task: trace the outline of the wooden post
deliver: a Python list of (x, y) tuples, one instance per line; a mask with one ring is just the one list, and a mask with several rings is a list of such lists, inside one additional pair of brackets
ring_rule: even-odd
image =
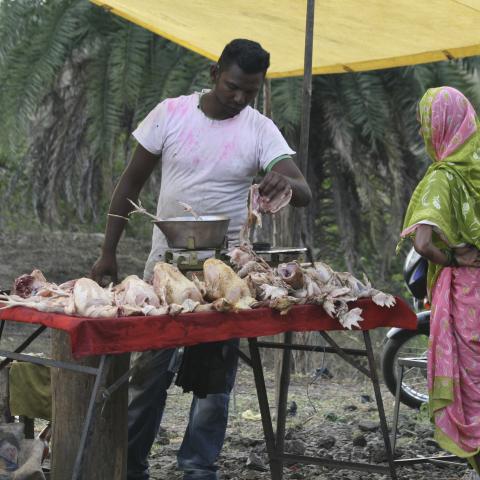
[(312, 94), (312, 66), (313, 44), (314, 20), (314, 12), (315, 0), (307, 0), (306, 24), (305, 41), (304, 66), (303, 88), (302, 101), (302, 112), (300, 136), (299, 149), (299, 162), (302, 173), (307, 179), (308, 167), (309, 135), (310, 125), (311, 100)]
[[(95, 376), (57, 369), (52, 369), (53, 424), (52, 437), (52, 449), (51, 480), (70, 480), (72, 473)], [(107, 479), (124, 480), (126, 476), (127, 422), (128, 389), (127, 383), (116, 391), (105, 405), (99, 404), (93, 422), (93, 433), (87, 443), (88, 449), (83, 463), (84, 467), (81, 473), (82, 480), (102, 480)], [(66, 333), (56, 330), (52, 331), (52, 357), (66, 362), (75, 362), (71, 355), (70, 341)], [(107, 377), (107, 386), (114, 381), (129, 368), (129, 354), (114, 356)], [(99, 357), (89, 357), (75, 363), (87, 366), (98, 366)]]

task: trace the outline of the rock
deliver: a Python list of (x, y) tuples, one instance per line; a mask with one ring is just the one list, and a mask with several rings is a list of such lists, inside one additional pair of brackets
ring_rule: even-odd
[(262, 439), (258, 439), (247, 437), (241, 437), (238, 443), (241, 445), (248, 447), (254, 447), (260, 445), (264, 445), (264, 440)]
[(260, 471), (267, 471), (268, 469), (260, 456), (253, 452), (250, 452), (246, 462), (246, 466), (251, 470)]
[[(245, 480), (259, 480), (258, 473), (254, 471), (248, 471), (245, 476)], [(236, 480), (240, 477), (234, 476), (236, 477), (231, 477), (231, 478)]]
[(366, 432), (373, 432), (377, 431), (380, 427), (380, 426), (379, 422), (376, 422), (365, 420), (358, 423), (358, 427), (361, 431)]
[(298, 455), (304, 455), (306, 450), (306, 445), (304, 441), (297, 439), (293, 439), (295, 440), (289, 440), (285, 441), (285, 451), (291, 454)]
[(155, 439), (155, 442), (160, 445), (169, 445), (170, 443), (170, 439), (169, 439), (167, 430), (161, 426), (160, 426)]
[(372, 458), (373, 462), (378, 463), (382, 463), (387, 461), (387, 457), (384, 445), (382, 443), (381, 445), (377, 445), (373, 447), (372, 452)]
[(324, 367), (320, 367), (322, 368), (317, 368), (315, 371), (314, 377), (317, 378), (332, 379), (334, 375), (330, 372), (328, 368)]
[(320, 437), (317, 441), (317, 447), (323, 449), (329, 450), (330, 449), (334, 446), (336, 442), (336, 438), (332, 436), (323, 436), (325, 437)]
[(295, 428), (288, 428), (288, 429), (285, 435), (285, 440), (291, 440), (295, 438), (296, 438), (298, 432), (297, 431)]
[(337, 421), (338, 419), (338, 415), (334, 412), (329, 412), (324, 415), (325, 419), (331, 421)]
[(360, 432), (353, 436), (352, 442), (354, 446), (363, 447), (364, 447), (367, 445), (367, 441), (365, 437), (362, 433), (361, 434)]
[(293, 480), (293, 479), (298, 480), (304, 479), (306, 477), (300, 472), (294, 472), (290, 474), (289, 478)]
[(297, 413), (297, 409), (298, 409), (297, 405), (295, 401), (291, 401), (287, 408), (287, 412), (286, 410), (287, 416), (295, 416)]

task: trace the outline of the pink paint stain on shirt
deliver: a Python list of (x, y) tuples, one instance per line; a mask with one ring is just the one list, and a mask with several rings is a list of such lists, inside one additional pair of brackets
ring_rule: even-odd
[[(189, 108), (188, 102), (182, 99), (182, 97), (179, 97), (179, 99), (168, 99), (166, 100), (167, 104), (167, 112), (171, 115), (180, 118), (184, 117), (187, 112)], [(178, 100), (181, 99), (184, 101), (175, 101), (173, 100)]]
[(223, 146), (222, 150), (218, 158), (222, 161), (224, 161), (231, 157), (232, 153), (236, 147), (235, 141), (233, 140), (229, 140), (231, 141), (226, 141)]

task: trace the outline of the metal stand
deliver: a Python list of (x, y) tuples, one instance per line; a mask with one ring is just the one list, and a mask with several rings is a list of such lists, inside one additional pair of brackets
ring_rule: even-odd
[[(95, 382), (93, 387), (78, 449), (71, 480), (82, 480), (82, 466), (85, 458), (85, 454), (88, 450), (88, 442), (92, 432), (91, 428), (96, 411), (97, 404), (105, 399), (100, 393), (104, 388), (111, 358), (111, 356), (101, 355), (98, 368), (78, 365), (20, 353), (34, 341), (47, 327), (42, 326), (37, 329), (20, 345), (12, 352), (0, 349), (0, 356), (5, 358), (0, 364), (0, 370), (8, 366), (12, 361), (17, 360), (52, 367), (59, 368), (95, 376)], [(0, 324), (0, 340), (2, 335), (6, 321), (1, 319)]]
[[(315, 464), (331, 468), (356, 470), (365, 472), (389, 474), (393, 480), (397, 480), (396, 470), (385, 414), (370, 336), (368, 331), (362, 331), (366, 350), (341, 348), (326, 332), (319, 332), (331, 347), (321, 347), (296, 344), (292, 344), (292, 332), (284, 333), (284, 343), (268, 342), (260, 342), (255, 338), (249, 338), (250, 360), (254, 375), (269, 461), (272, 480), (281, 480), (283, 476), (283, 465), (285, 461), (307, 464)], [(290, 454), (284, 452), (284, 445), (288, 390), (290, 379), (290, 366), (291, 350), (323, 351), (329, 353), (336, 353), (353, 366), (370, 378), (373, 386), (387, 458), (388, 466), (356, 462), (335, 460), (323, 457), (313, 457)], [(277, 413), (277, 425), (276, 434), (274, 434), (259, 351), (259, 347), (268, 348), (279, 348), (284, 350), (279, 391), (279, 403)], [(368, 369), (354, 362), (351, 356), (362, 356), (367, 357), (369, 365)]]

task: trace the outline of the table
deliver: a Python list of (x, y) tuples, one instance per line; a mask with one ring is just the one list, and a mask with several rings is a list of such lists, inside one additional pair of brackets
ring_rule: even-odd
[[(252, 367), (254, 375), (272, 476), (274, 480), (282, 479), (283, 460), (320, 464), (335, 468), (346, 468), (387, 473), (396, 480), (395, 468), (375, 364), (375, 360), (368, 330), (380, 327), (416, 328), (416, 316), (404, 301), (398, 298), (396, 305), (390, 309), (377, 306), (369, 299), (361, 299), (350, 304), (350, 308), (361, 307), (364, 320), (361, 325), (366, 350), (340, 348), (326, 332), (343, 329), (337, 320), (330, 318), (319, 305), (295, 305), (285, 316), (269, 308), (264, 308), (227, 313), (213, 312), (184, 313), (174, 317), (168, 315), (147, 317), (93, 318), (75, 317), (59, 314), (45, 313), (22, 307), (0, 310), (0, 339), (6, 321), (17, 321), (39, 325), (36, 331), (13, 351), (0, 350), (0, 356), (7, 357), (0, 365), (0, 369), (13, 360), (22, 360), (94, 375), (95, 382), (89, 403), (88, 411), (71, 480), (80, 480), (82, 463), (90, 432), (91, 422), (99, 402), (107, 400), (112, 391), (128, 380), (129, 371), (108, 388), (104, 388), (107, 368), (112, 354), (191, 345), (234, 338), (249, 338), (250, 358), (240, 352), (240, 356)], [(337, 354), (368, 376), (373, 384), (389, 466), (382, 466), (295, 456), (284, 453), (283, 446), (289, 378), (290, 349), (319, 349), (319, 347), (291, 344), (293, 331), (318, 331), (330, 345), (319, 350)], [(47, 328), (51, 328), (67, 332), (71, 340), (72, 353), (75, 358), (96, 355), (101, 356), (98, 368), (89, 367), (31, 356), (20, 353)], [(259, 347), (284, 349), (276, 435), (273, 431), (259, 351)], [(273, 335), (285, 332), (285, 343), (259, 342), (256, 337)], [(369, 364), (368, 369), (356, 364), (351, 356), (367, 356)]]

